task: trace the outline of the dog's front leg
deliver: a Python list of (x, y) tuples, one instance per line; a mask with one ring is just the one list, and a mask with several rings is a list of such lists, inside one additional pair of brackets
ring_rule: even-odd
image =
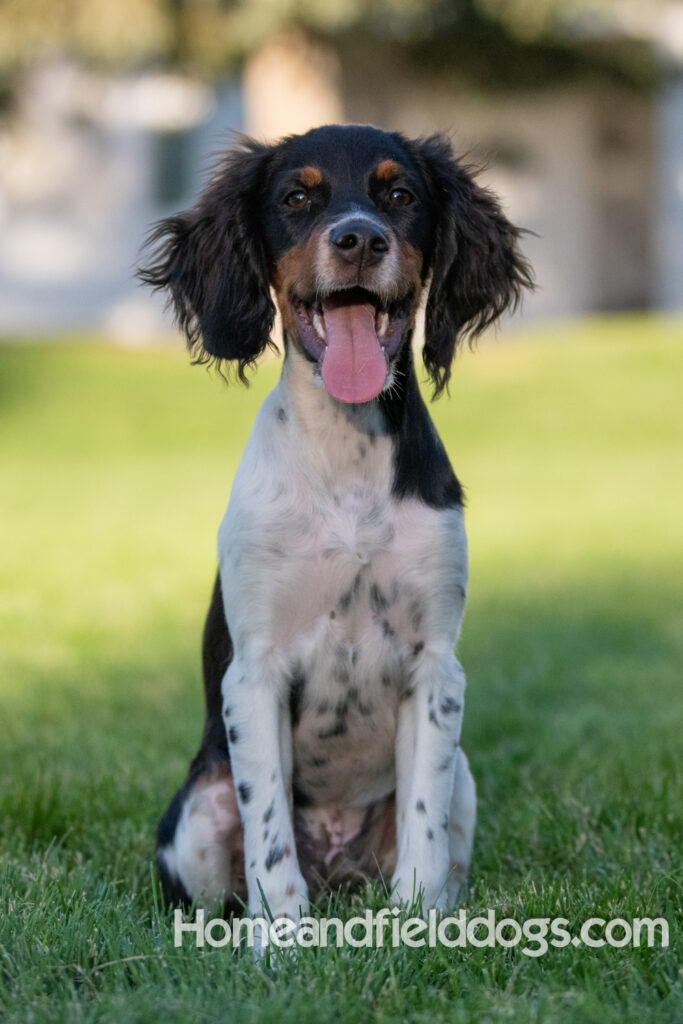
[(412, 904), (421, 892), (423, 911), (433, 907), (444, 909), (447, 901), (446, 884), (450, 866), (448, 825), (454, 783), (455, 755), (460, 741), (465, 683), (464, 671), (452, 653), (437, 655), (425, 649), (419, 655), (412, 675), (410, 696), (401, 705), (396, 753), (397, 769), (397, 826), (398, 858), (393, 880), (395, 901)]
[(223, 710), (233, 773), (244, 834), (245, 868), (250, 912), (255, 915), (287, 916), (296, 921), (309, 912), (306, 885), (299, 868), (294, 837), (289, 791), (291, 786), (291, 749), (281, 750), (283, 745), (291, 746), (291, 732), (288, 727), (287, 678), (285, 674), (246, 658), (235, 657), (223, 680)]

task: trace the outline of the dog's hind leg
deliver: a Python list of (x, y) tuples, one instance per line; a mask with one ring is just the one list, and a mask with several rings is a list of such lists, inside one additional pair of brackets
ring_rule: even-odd
[(462, 748), (458, 748), (455, 770), (454, 787), (447, 821), (450, 865), (447, 886), (447, 903), (449, 908), (453, 908), (461, 898), (470, 865), (476, 818), (476, 789), (467, 758)]
[(232, 658), (232, 643), (225, 619), (220, 583), (217, 576), (205, 626), (203, 640), (203, 667), (206, 705), (206, 717), (201, 747), (191, 766), (187, 780), (174, 797), (160, 823), (157, 834), (157, 863), (165, 898), (169, 904), (187, 904), (199, 899), (208, 906), (221, 897), (230, 908), (239, 909), (239, 903), (232, 900), (233, 894), (245, 895), (242, 830), (230, 764), (222, 709), (221, 682), (226, 669)]
[(209, 908), (219, 899), (228, 907), (235, 908), (235, 896), (246, 896), (242, 832), (234, 784), (227, 762), (221, 761), (192, 774), (174, 798), (160, 823), (157, 835), (157, 863), (166, 902), (188, 905), (194, 900)]

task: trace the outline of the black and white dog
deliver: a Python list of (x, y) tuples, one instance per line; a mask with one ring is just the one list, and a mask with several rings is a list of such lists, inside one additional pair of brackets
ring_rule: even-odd
[(469, 867), (475, 820), (475, 787), (460, 741), (465, 678), (454, 652), (466, 603), (467, 559), (461, 488), (418, 390), (411, 344), (417, 306), (428, 283), (423, 359), (438, 394), (447, 384), (456, 343), (476, 334), (517, 302), (533, 276), (518, 248), (519, 230), (508, 222), (494, 196), (475, 183), (441, 136), (414, 141), (369, 127), (328, 125), (270, 146), (247, 140), (226, 155), (194, 209), (162, 222), (155, 232), (156, 256), (140, 275), (147, 284), (169, 290), (179, 322), (198, 361), (235, 361), (240, 377), (268, 346), (277, 301), (284, 329), (285, 358), (280, 381), (259, 410), (218, 536), (219, 571), (203, 638), (207, 716), (201, 748), (159, 826), (157, 858), (166, 898), (171, 902), (247, 898), (250, 910), (297, 918), (308, 910), (308, 895), (331, 881), (381, 875), (392, 878), (393, 899), (410, 903), (421, 893), (423, 909), (452, 906)]

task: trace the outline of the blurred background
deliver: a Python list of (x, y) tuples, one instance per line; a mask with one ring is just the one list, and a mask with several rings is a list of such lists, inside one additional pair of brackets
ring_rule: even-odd
[(95, 328), (122, 342), (142, 342), (162, 328), (161, 306), (137, 287), (131, 276), (141, 241), (151, 221), (192, 203), (202, 183), (212, 151), (227, 144), (231, 128), (268, 139), (330, 121), (367, 122), (417, 135), (439, 129), (452, 133), (456, 150), (484, 168), (483, 179), (499, 192), (512, 219), (537, 233), (525, 241), (541, 287), (522, 312), (528, 320), (598, 311), (683, 309), (683, 3), (651, 0), (229, 0), (5, 0), (0, 7), (0, 333), (17, 335)]

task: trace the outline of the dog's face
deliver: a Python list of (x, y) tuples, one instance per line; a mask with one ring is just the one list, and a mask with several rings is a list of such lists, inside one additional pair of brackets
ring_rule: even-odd
[(446, 384), (457, 340), (465, 333), (476, 334), (519, 300), (522, 287), (531, 287), (531, 273), (517, 246), (519, 232), (505, 217), (493, 195), (478, 186), (454, 158), (446, 140), (438, 136), (416, 141), (365, 126), (326, 126), (268, 147), (249, 141), (227, 154), (194, 210), (160, 223), (152, 239), (162, 242), (157, 262), (140, 274), (147, 283), (170, 290), (179, 322), (200, 359), (237, 360), (241, 374), (267, 346), (274, 316), (271, 288), (275, 291), (287, 339), (301, 350), (333, 399), (354, 403), (369, 401), (392, 383), (392, 366), (412, 333), (415, 314), (425, 283), (430, 279), (426, 310), (424, 360), (438, 391)]
[(391, 380), (392, 361), (410, 332), (423, 283), (423, 268), (429, 263), (435, 218), (425, 181), (411, 153), (393, 137), (373, 130), (326, 128), (289, 141), (276, 153), (264, 207), (264, 234), (275, 291), (287, 335), (318, 368), (327, 391), (337, 400), (357, 403), (373, 399)]

